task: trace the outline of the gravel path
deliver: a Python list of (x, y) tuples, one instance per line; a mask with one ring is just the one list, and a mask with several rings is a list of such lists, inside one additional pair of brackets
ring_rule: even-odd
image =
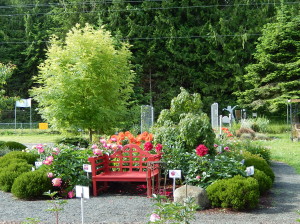
[[(223, 210), (210, 210), (197, 212), (196, 219), (193, 223), (198, 224), (214, 223), (223, 224), (288, 224), (297, 223), (296, 221), (300, 216), (296, 213), (300, 208), (300, 175), (296, 174), (293, 168), (283, 163), (277, 162), (273, 162), (272, 167), (276, 176), (274, 185), (269, 195), (268, 199), (270, 203), (250, 212), (230, 212)], [(113, 224), (120, 223), (124, 224), (147, 223), (149, 215), (153, 209), (152, 204), (152, 200), (142, 196), (106, 195), (103, 195), (84, 200), (84, 224)], [(24, 201), (14, 198), (11, 194), (0, 191), (0, 223), (18, 224), (30, 217), (39, 219), (46, 224), (51, 224), (55, 223), (55, 219), (54, 215), (45, 210), (52, 205), (44, 201)], [(64, 211), (60, 213), (60, 223), (68, 224), (75, 223), (81, 224), (81, 199), (70, 199), (64, 208)]]

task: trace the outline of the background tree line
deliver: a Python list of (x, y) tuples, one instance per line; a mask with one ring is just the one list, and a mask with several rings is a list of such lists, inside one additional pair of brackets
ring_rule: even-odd
[[(183, 0), (168, 1), (164, 0), (117, 0), (113, 1), (85, 0), (0, 0), (0, 62), (5, 63), (11, 62), (17, 67), (6, 85), (6, 95), (13, 96), (28, 97), (28, 91), (34, 84), (32, 78), (38, 71), (37, 66), (45, 60), (45, 51), (51, 34), (56, 34), (59, 38), (64, 38), (67, 32), (78, 23), (82, 25), (88, 23), (96, 27), (102, 26), (122, 41), (127, 41), (132, 45), (131, 50), (133, 54), (132, 63), (135, 67), (136, 77), (133, 98), (137, 105), (153, 103), (156, 113), (169, 106), (170, 100), (179, 93), (181, 86), (191, 92), (197, 92), (201, 94), (204, 105), (203, 110), (209, 112), (211, 103), (218, 102), (222, 108), (228, 105), (236, 105), (237, 95), (241, 99), (239, 103), (251, 106), (249, 102), (256, 100), (257, 95), (246, 91), (258, 85), (248, 80), (253, 80), (253, 76), (246, 73), (252, 68), (246, 69), (247, 65), (254, 63), (260, 59), (255, 55), (258, 38), (262, 37), (264, 26), (269, 23), (277, 23), (276, 10), (284, 5), (289, 17), (283, 24), (291, 18), (299, 18), (299, 2), (295, 0), (283, 2), (279, 0), (258, 0), (254, 1), (242, 0), (207, 0), (203, 1)], [(300, 71), (296, 71), (296, 81)], [(268, 111), (262, 106), (262, 111)], [(293, 87), (298, 88), (295, 82)]]

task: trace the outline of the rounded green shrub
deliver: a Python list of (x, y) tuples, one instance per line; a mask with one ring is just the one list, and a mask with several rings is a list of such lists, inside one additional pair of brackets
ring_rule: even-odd
[(67, 138), (63, 138), (57, 141), (58, 144), (63, 144), (67, 145), (78, 146), (83, 148), (87, 148), (89, 146), (89, 142), (86, 138), (76, 137), (65, 137)]
[(11, 191), (14, 196), (21, 199), (31, 199), (39, 197), (43, 195), (43, 193), (52, 189), (52, 186), (50, 178), (48, 178), (46, 172), (37, 170), (33, 171), (24, 173), (15, 179), (14, 183), (13, 183)]
[(6, 147), (11, 150), (16, 150), (21, 151), (27, 148), (26, 146), (18, 142), (12, 141), (8, 141), (4, 143), (1, 147), (2, 149), (2, 147)]
[(258, 181), (260, 194), (262, 195), (263, 194), (267, 191), (272, 187), (272, 182), (271, 178), (264, 173), (264, 172), (257, 169), (256, 169), (254, 173), (253, 178), (254, 178)]
[(24, 161), (16, 159), (12, 159), (11, 158), (10, 163), (7, 167), (3, 168), (1, 168), (0, 173), (0, 189), (6, 192), (10, 192), (15, 179), (20, 175), (25, 172), (31, 171), (32, 165), (28, 164), (24, 159)]
[(266, 161), (266, 160), (261, 157), (257, 155), (254, 155), (248, 152), (243, 152), (243, 156), (245, 160), (244, 166), (254, 166), (254, 168), (264, 172), (265, 174), (271, 178), (272, 182), (273, 183), (275, 179), (275, 176), (273, 171), (269, 165)]
[(5, 160), (0, 160), (1, 161), (0, 166), (0, 171), (8, 167), (10, 164), (15, 163), (26, 163), (28, 164), (26, 160), (25, 159), (13, 158), (9, 158)]
[(257, 155), (261, 157), (266, 160), (267, 163), (270, 164), (271, 157), (271, 153), (269, 149), (263, 146), (258, 145), (254, 144), (252, 144), (249, 142), (244, 146), (246, 146), (246, 150), (252, 154)]
[(10, 148), (5, 147), (4, 148), (0, 148), (0, 157), (1, 157), (7, 154), (13, 150), (8, 149)]
[(0, 158), (0, 166), (1, 168), (1, 164), (7, 160), (7, 159), (16, 158), (22, 159), (26, 160), (29, 164), (35, 165), (34, 164), (36, 160), (39, 156), (40, 155), (25, 152), (19, 151), (13, 151), (9, 153)]
[(225, 179), (219, 180), (215, 182), (211, 185), (206, 188), (207, 194), (212, 206), (213, 207), (232, 208), (236, 210), (252, 209), (257, 207), (259, 200), (260, 193), (259, 190), (259, 185), (256, 179), (249, 177), (243, 177), (238, 175), (234, 177), (229, 179)]

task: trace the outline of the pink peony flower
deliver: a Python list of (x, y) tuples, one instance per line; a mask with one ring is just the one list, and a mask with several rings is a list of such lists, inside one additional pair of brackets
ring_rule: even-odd
[(156, 152), (159, 153), (160, 153), (163, 147), (161, 144), (157, 144), (155, 148)]
[(49, 156), (45, 159), (51, 162), (55, 159), (54, 158), (53, 156)]
[(60, 151), (59, 148), (53, 148), (53, 150), (52, 154), (57, 155), (58, 155)]
[(102, 155), (102, 150), (97, 148), (93, 150), (94, 155)]
[(44, 160), (43, 163), (43, 164), (47, 165), (51, 165), (52, 162), (48, 160)]
[(226, 151), (230, 151), (228, 146), (224, 147), (224, 150)]
[(205, 145), (201, 144), (196, 148), (196, 154), (201, 157), (206, 155), (206, 153), (207, 155), (209, 150), (208, 149)]
[(216, 144), (214, 144), (215, 149), (217, 147), (219, 146)]
[(95, 144), (93, 144), (92, 147), (92, 149), (97, 149), (99, 147)]
[(114, 137), (113, 136), (110, 140), (114, 142), (118, 141), (116, 140), (118, 139)]
[(155, 213), (154, 213), (152, 214), (151, 214), (150, 218), (150, 222), (155, 222), (160, 220), (161, 219), (159, 215)]
[(50, 172), (47, 174), (48, 178), (53, 178), (54, 176), (55, 175), (51, 172)]
[(72, 198), (76, 195), (74, 195), (74, 191), (69, 191), (68, 194), (68, 198)]
[(34, 147), (38, 150), (39, 155), (40, 154), (43, 153), (45, 151), (42, 144), (39, 144)]
[(199, 176), (196, 176), (196, 179), (199, 179), (197, 180), (201, 179), (201, 176), (197, 175)]
[(153, 148), (153, 146), (151, 142), (146, 142), (144, 145), (144, 149), (147, 151), (151, 151)]
[(102, 138), (100, 139), (100, 143), (105, 144), (106, 144), (106, 140)]
[(62, 182), (61, 178), (54, 178), (52, 181), (52, 185), (58, 187), (60, 187), (62, 183)]

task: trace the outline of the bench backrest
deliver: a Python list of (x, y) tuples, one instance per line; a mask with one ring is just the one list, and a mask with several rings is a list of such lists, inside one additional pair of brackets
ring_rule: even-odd
[(125, 145), (121, 150), (116, 152), (111, 155), (105, 155), (97, 157), (89, 158), (89, 160), (92, 164), (92, 170), (93, 176), (100, 172), (109, 172), (113, 171), (126, 172), (147, 172), (148, 164), (146, 163), (150, 162), (159, 161), (162, 155), (156, 154), (152, 154), (146, 151), (141, 149), (138, 145), (132, 144)]
[(132, 144), (128, 144), (123, 147), (122, 150), (118, 151), (111, 155), (106, 157), (107, 169), (106, 171), (120, 171), (124, 172), (128, 171), (145, 172), (147, 171), (147, 162), (158, 160), (159, 155), (150, 154), (150, 153), (146, 151), (141, 149), (138, 145)]

